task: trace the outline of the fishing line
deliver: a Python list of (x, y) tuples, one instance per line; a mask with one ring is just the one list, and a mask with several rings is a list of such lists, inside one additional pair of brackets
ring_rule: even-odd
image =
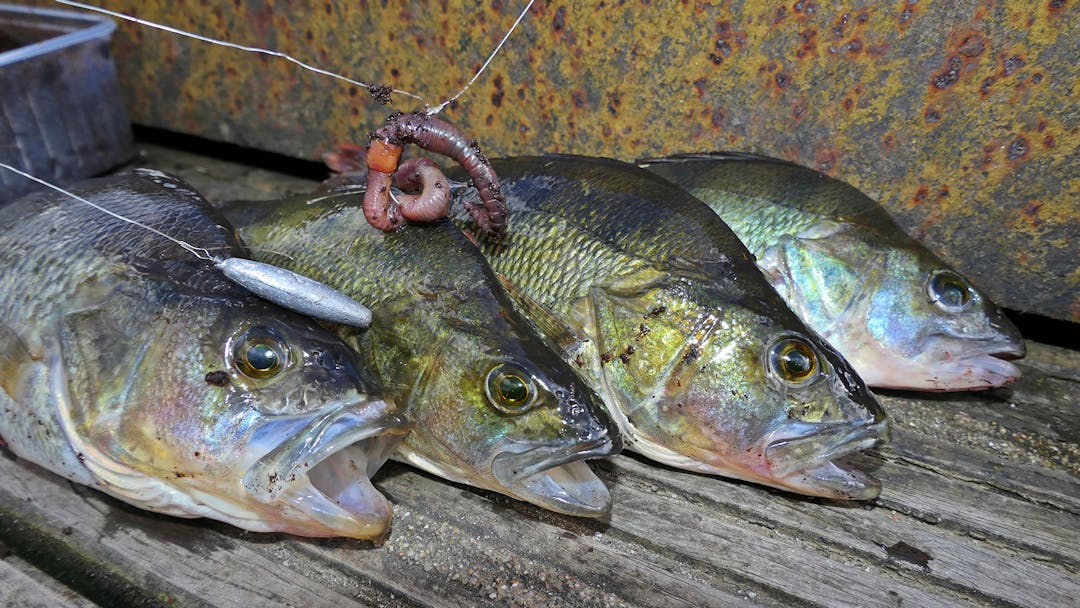
[(123, 222), (139, 227), (172, 242), (199, 259), (210, 262), (230, 280), (269, 301), (296, 312), (327, 321), (366, 328), (371, 322), (371, 311), (348, 296), (322, 283), (294, 272), (276, 266), (242, 258), (213, 256), (208, 249), (195, 246), (136, 220), (121, 215), (60, 187), (0, 161), (1, 167), (47, 187)]
[(514, 22), (484, 63), (474, 75), (462, 88), (456, 95), (444, 101), (435, 108), (429, 108), (426, 113), (432, 116), (437, 114), (448, 105), (455, 102), (480, 76), (492, 61), (515, 30), (523, 19), (533, 4), (535, 0), (529, 0)]
[[(283, 59), (312, 72), (337, 79), (372, 91), (380, 86), (352, 79), (342, 75), (311, 65), (282, 52), (258, 47), (243, 45), (194, 33), (103, 8), (71, 0), (54, 0), (58, 3), (99, 13), (167, 32), (205, 42), (247, 52), (267, 55)], [(422, 96), (401, 89), (390, 89), (391, 93), (409, 97), (422, 103), (426, 109), (425, 114), (433, 116), (439, 113), (447, 106), (457, 101), (474, 83), (491, 63), (524, 18), (536, 0), (529, 0), (512, 25), (472, 78), (454, 95), (433, 108)]]
[[(370, 324), (371, 311), (338, 291), (302, 275), (274, 266), (240, 258), (222, 258), (211, 255), (208, 250), (194, 246), (135, 220), (120, 215), (63, 189), (5, 164), (0, 163), (5, 168), (90, 206), (117, 219), (147, 230), (173, 242), (199, 259), (211, 262), (230, 279), (268, 300), (296, 311), (321, 319), (362, 327)], [(287, 54), (263, 48), (243, 45), (189, 32), (122, 13), (72, 0), (54, 0), (61, 4), (95, 12), (192, 39), (242, 51), (266, 55), (283, 59), (312, 72), (347, 82), (373, 91), (377, 86), (340, 75), (306, 63)], [(456, 101), (473, 85), (492, 62), (532, 7), (536, 0), (529, 0), (506, 33), (471, 79), (454, 95), (433, 108), (423, 97), (404, 90), (390, 89), (390, 93), (406, 96), (421, 102), (425, 107), (427, 116), (434, 116)]]
[[(197, 34), (111, 10), (70, 0), (53, 0), (59, 3), (107, 15), (163, 31), (209, 43), (247, 52), (267, 55), (283, 59), (315, 73), (331, 77), (370, 90), (375, 89), (379, 86), (355, 80), (339, 74), (308, 64), (285, 53), (257, 47), (242, 45)], [(419, 101), (428, 107), (426, 100), (422, 97), (405, 90), (391, 89), (391, 93), (410, 97)]]
[(123, 216), (60, 187), (18, 169), (0, 161), (0, 166), (37, 183), (52, 189), (91, 207), (112, 217), (144, 229), (173, 242), (198, 258), (206, 261), (217, 262), (220, 258), (211, 255), (207, 249), (194, 246), (138, 221)]

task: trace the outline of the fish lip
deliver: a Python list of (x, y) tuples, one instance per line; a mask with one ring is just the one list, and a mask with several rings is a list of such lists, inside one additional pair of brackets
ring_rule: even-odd
[(508, 442), (492, 460), (491, 470), (494, 477), (503, 487), (502, 491), (514, 497), (560, 513), (586, 517), (603, 517), (611, 512), (611, 496), (606, 486), (588, 467), (584, 460), (613, 455), (619, 451), (622, 442), (607, 436), (568, 445), (533, 442)]
[(881, 482), (872, 476), (840, 460), (827, 462), (816, 467), (795, 473), (787, 481), (789, 487), (796, 488), (813, 487), (814, 495), (835, 499), (858, 500), (872, 500), (880, 495)]
[[(1022, 376), (1021, 369), (1010, 361), (1026, 356), (1026, 346), (1022, 338), (994, 337), (977, 340), (960, 336), (940, 335), (916, 356), (902, 360), (862, 357), (857, 367), (869, 385), (878, 388), (940, 392), (973, 391), (1000, 388), (1014, 383)], [(896, 356), (890, 352), (886, 357)]]
[(1023, 341), (1003, 340), (988, 340), (985, 344), (965, 347), (962, 352), (945, 359), (938, 364), (936, 372), (943, 376), (950, 371), (954, 372), (943, 381), (952, 390), (972, 390), (996, 388), (1012, 384), (1021, 377), (1021, 369), (1010, 361), (1026, 357), (1026, 345)]
[[(370, 538), (381, 536), (389, 527), (391, 514), (388, 502), (371, 484), (370, 478), (405, 436), (409, 427), (389, 402), (363, 398), (346, 402), (335, 402), (303, 416), (280, 417), (266, 426), (276, 424), (284, 428), (283, 439), (256, 461), (242, 478), (242, 485), (259, 502), (272, 505), (289, 505), (307, 519), (295, 525), (295, 531), (307, 535), (328, 535)], [(348, 480), (327, 471), (332, 466), (340, 468), (345, 462), (352, 463)], [(331, 495), (323, 491), (332, 480), (336, 492)], [(341, 499), (351, 492), (349, 500)]]
[(962, 354), (956, 358), (961, 360), (986, 355), (1005, 360), (1010, 360), (1022, 358), (1027, 355), (1026, 343), (1018, 333), (1008, 332), (1003, 332), (996, 335), (988, 336), (980, 340), (974, 340), (960, 336), (945, 336), (945, 340), (958, 340), (963, 350)]
[[(779, 438), (768, 443), (765, 448), (765, 455), (775, 477), (786, 478), (799, 474), (806, 475), (830, 465), (837, 466), (836, 461), (846, 456), (887, 443), (891, 433), (888, 419), (880, 416), (855, 427), (845, 423), (827, 424), (797, 435)], [(873, 479), (867, 475), (862, 474), (868, 481)], [(815, 479), (821, 478), (811, 475)]]
[(996, 345), (994, 348), (986, 350), (985, 354), (1000, 359), (1008, 361), (1019, 359), (1026, 357), (1027, 351), (1025, 342), (1021, 341), (1019, 342), (1013, 342), (1001, 345)]

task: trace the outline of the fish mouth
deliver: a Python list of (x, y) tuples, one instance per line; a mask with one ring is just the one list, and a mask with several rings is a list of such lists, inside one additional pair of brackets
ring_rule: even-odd
[[(1017, 342), (999, 343), (991, 347), (984, 350), (983, 356), (991, 357), (1006, 362), (1024, 358), (1027, 354), (1026, 343), (1022, 340)], [(1019, 372), (1017, 369), (1015, 377), (1019, 377)]]
[(324, 407), (315, 415), (283, 417), (264, 424), (255, 443), (282, 439), (253, 465), (243, 478), (243, 486), (258, 501), (280, 507), (295, 528), (283, 525), (282, 530), (310, 536), (342, 536), (366, 539), (380, 538), (388, 532), (392, 516), (391, 508), (385, 497), (374, 488), (370, 479), (399, 445), (409, 429), (404, 420), (393, 412), (393, 406), (381, 400), (367, 400), (344, 407), (332, 405)]
[(512, 442), (496, 455), (492, 461), (492, 472), (496, 480), (503, 486), (502, 491), (514, 497), (560, 513), (583, 517), (604, 517), (611, 511), (611, 497), (608, 488), (589, 468), (584, 460), (612, 455), (620, 450), (617, 442), (608, 437), (604, 437), (570, 445), (541, 445), (534, 443)]
[(862, 354), (854, 364), (868, 386), (879, 388), (936, 392), (987, 390), (1010, 385), (1021, 377), (1021, 369), (1010, 361), (1026, 357), (1026, 347), (1023, 340), (997, 340), (978, 343), (958, 338), (938, 341), (913, 358), (899, 359), (890, 354), (879, 356), (867, 353)]
[(988, 382), (987, 388), (994, 388), (1011, 384), (1020, 378), (1021, 372), (1019, 368), (1010, 361), (1026, 357), (1026, 346), (1022, 342), (1018, 344), (1009, 344), (989, 349), (985, 352), (966, 359), (973, 368), (982, 370), (982, 375)]
[(880, 482), (868, 474), (842, 462), (843, 457), (878, 446), (888, 441), (890, 433), (888, 420), (882, 417), (854, 427), (848, 424), (834, 425), (808, 425), (817, 427), (807, 432), (771, 441), (765, 448), (765, 457), (779, 486), (808, 495), (855, 500), (869, 500), (878, 496), (881, 488)]
[(997, 388), (1013, 384), (1021, 377), (1021, 369), (1010, 361), (1026, 357), (1026, 347), (1023, 341), (1013, 342), (996, 341), (981, 348), (966, 347), (959, 355), (948, 356), (936, 366), (929, 390), (981, 390)]

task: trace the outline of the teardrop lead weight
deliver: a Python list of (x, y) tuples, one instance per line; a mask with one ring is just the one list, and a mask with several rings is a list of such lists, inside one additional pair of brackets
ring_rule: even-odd
[(275, 266), (241, 258), (215, 259), (215, 265), (231, 280), (267, 300), (285, 308), (326, 321), (364, 328), (371, 323), (371, 311), (361, 304), (324, 284), (294, 272)]

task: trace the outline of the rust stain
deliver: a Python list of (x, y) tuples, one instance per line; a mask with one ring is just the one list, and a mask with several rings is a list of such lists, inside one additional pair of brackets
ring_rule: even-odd
[[(1056, 0), (961, 3), (933, 0), (888, 2), (788, 0), (782, 3), (636, 2), (601, 0), (601, 4), (552, 0), (538, 3), (479, 82), (444, 116), (481, 141), (490, 155), (568, 152), (628, 159), (668, 153), (736, 149), (776, 156), (823, 170), (877, 196), (902, 224), (925, 238), (925, 244), (985, 288), (1002, 305), (1080, 321), (1075, 312), (1080, 296), (1080, 213), (1074, 161), (1080, 150), (1080, 103), (1076, 98), (1079, 3)], [(336, 3), (308, 0), (256, 3), (215, 0), (186, 4), (181, 12), (165, 0), (106, 0), (104, 6), (238, 43), (273, 48), (373, 84), (414, 91), (435, 103), (463, 86), (516, 17), (520, 4), (466, 0)], [(391, 111), (359, 88), (302, 71), (276, 60), (196, 43), (122, 23), (112, 45), (133, 117), (138, 122), (313, 159), (339, 141), (362, 140)], [(1022, 210), (1031, 201), (1043, 201), (1035, 228)], [(393, 109), (413, 110), (415, 101), (392, 96)]]
[(1026, 220), (1030, 222), (1033, 228), (1037, 228), (1045, 222), (1039, 217), (1039, 211), (1044, 204), (1040, 201), (1034, 200), (1029, 202), (1023, 207), (1022, 212)]

